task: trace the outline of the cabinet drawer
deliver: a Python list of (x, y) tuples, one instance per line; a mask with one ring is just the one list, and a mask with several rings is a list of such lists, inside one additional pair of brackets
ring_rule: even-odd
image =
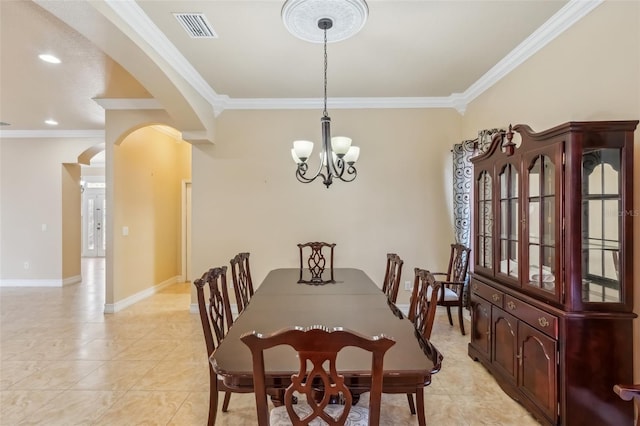
[(527, 323), (536, 329), (556, 339), (558, 335), (558, 319), (554, 316), (508, 295), (505, 295), (504, 300), (504, 309), (521, 320)]
[(472, 280), (471, 287), (473, 292), (484, 299), (502, 308), (503, 304), (504, 294), (494, 288), (474, 280)]

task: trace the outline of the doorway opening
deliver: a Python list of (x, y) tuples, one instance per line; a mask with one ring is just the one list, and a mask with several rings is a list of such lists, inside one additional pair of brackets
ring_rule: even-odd
[(102, 182), (90, 181), (84, 181), (82, 185), (82, 245), (82, 257), (104, 257), (106, 252), (106, 234), (105, 230), (106, 226), (106, 186), (102, 177)]

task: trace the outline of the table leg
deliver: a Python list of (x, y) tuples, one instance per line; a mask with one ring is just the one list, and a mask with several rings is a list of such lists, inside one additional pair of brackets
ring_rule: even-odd
[(425, 426), (426, 424), (425, 414), (424, 399), (424, 388), (419, 386), (416, 390), (416, 408), (418, 419), (418, 424), (421, 426)]

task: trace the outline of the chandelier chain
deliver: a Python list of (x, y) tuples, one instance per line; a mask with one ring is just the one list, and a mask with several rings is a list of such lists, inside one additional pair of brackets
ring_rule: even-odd
[(327, 28), (325, 25), (324, 30), (324, 107), (323, 116), (328, 118), (327, 105), (327, 68), (328, 64), (327, 49)]

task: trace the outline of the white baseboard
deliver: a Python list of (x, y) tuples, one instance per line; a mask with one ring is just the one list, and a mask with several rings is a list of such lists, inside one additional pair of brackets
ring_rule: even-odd
[(10, 279), (0, 280), (0, 287), (24, 287), (22, 288), (31, 287), (62, 287), (68, 285), (74, 284), (82, 281), (81, 274), (76, 276), (70, 277), (63, 279)]
[(111, 304), (104, 304), (104, 313), (115, 313), (120, 311), (155, 294), (168, 286), (181, 281), (178, 275), (159, 284), (141, 291), (115, 303)]

